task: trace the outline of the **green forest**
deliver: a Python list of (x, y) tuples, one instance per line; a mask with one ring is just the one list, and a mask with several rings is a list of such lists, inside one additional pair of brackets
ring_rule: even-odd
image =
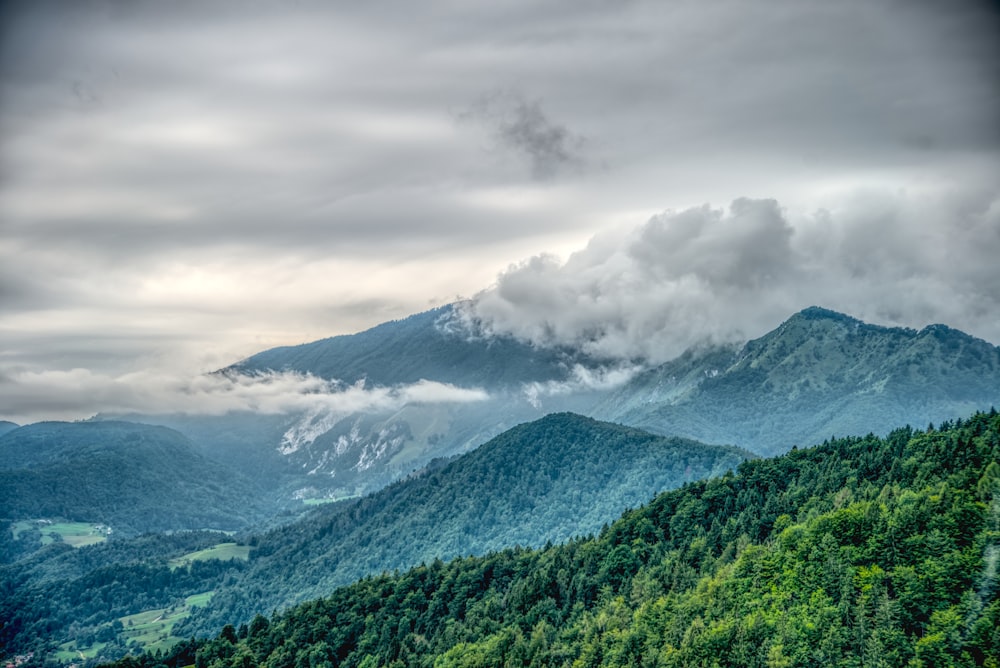
[[(11, 430), (0, 436), (0, 519), (54, 518), (101, 523), (111, 526), (118, 535), (136, 535), (144, 532), (204, 528), (236, 530), (267, 517), (275, 508), (259, 485), (200, 454), (194, 444), (183, 434), (168, 428), (127, 422), (96, 421), (71, 423), (43, 422)], [(31, 545), (12, 546), (6, 532), (0, 532), (0, 558), (30, 551)]]
[[(145, 646), (118, 623), (131, 615), (168, 607), (196, 594), (212, 592), (211, 600), (176, 619), (165, 642), (215, 633), (227, 623), (249, 622), (254, 616), (325, 595), (364, 576), (411, 566), (434, 559), (485, 553), (515, 545), (538, 547), (600, 530), (601, 526), (665, 489), (733, 469), (751, 453), (730, 447), (709, 446), (684, 439), (666, 438), (564, 412), (516, 427), (465, 455), (440, 462), (367, 498), (318, 507), (299, 520), (265, 532), (233, 536), (186, 532), (160, 538), (150, 536), (75, 550), (65, 544), (51, 545), (30, 558), (0, 568), (0, 641), (12, 654), (34, 651), (39, 655), (77, 650), (108, 661)], [(239, 551), (247, 561), (197, 564), (179, 557), (190, 552), (209, 558), (218, 552), (201, 550), (231, 540), (242, 541)], [(10, 555), (22, 554), (33, 533), (22, 531), (16, 540), (0, 543)], [(14, 533), (0, 525), (0, 537)]]
[(320, 508), (302, 520), (249, 539), (254, 545), (250, 566), (219, 591), (210, 606), (196, 613), (180, 627), (183, 632), (199, 635), (220, 629), (226, 622), (247, 622), (255, 615), (321, 596), (361, 577), (440, 558), (483, 554), (510, 546), (540, 546), (599, 531), (602, 526), (661, 491), (735, 468), (751, 453), (730, 447), (710, 446), (685, 439), (667, 438), (562, 412), (515, 427), (465, 455), (437, 464), (362, 500)]
[(1000, 666), (1000, 606), (996, 565), (1000, 555), (1000, 416), (994, 411), (919, 431), (904, 427), (887, 435), (838, 439), (771, 459), (744, 461), (735, 473), (696, 482), (662, 494), (594, 535), (535, 550), (516, 548), (444, 563), (438, 559), (407, 571), (367, 577), (328, 596), (242, 625), (227, 625), (216, 638), (180, 642), (171, 651), (124, 658), (116, 666), (266, 666), (270, 667), (375, 666), (890, 666)]

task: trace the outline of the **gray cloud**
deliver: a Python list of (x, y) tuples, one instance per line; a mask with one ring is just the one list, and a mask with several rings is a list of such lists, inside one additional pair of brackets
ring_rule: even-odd
[(584, 162), (581, 151), (585, 139), (572, 133), (566, 127), (551, 121), (543, 111), (540, 100), (527, 100), (519, 91), (495, 91), (480, 98), (469, 108), (457, 116), (462, 121), (476, 121), (486, 126), (499, 145), (520, 154), (529, 161), (532, 175), (537, 179), (545, 180), (554, 177), (559, 171), (569, 168), (581, 168)]
[(143, 372), (115, 376), (98, 374), (85, 369), (74, 369), (69, 371), (7, 371), (0, 375), (0, 402), (5, 408), (5, 414), (22, 423), (54, 415), (70, 418), (102, 412), (117, 413), (220, 415), (232, 412), (251, 411), (266, 414), (320, 413), (344, 417), (357, 412), (396, 410), (408, 404), (463, 403), (486, 400), (488, 396), (483, 390), (425, 381), (397, 387), (366, 387), (362, 384), (349, 386), (308, 375), (292, 373), (277, 373), (261, 375), (217, 374), (190, 377)]
[[(994, 4), (969, 0), (947, 4), (890, 0), (774, 0), (765, 12), (742, 1), (608, 3), (602, 0), (480, 4), (283, 2), (13, 1), (0, 8), (0, 367), (68, 370), (78, 367), (111, 376), (147, 366), (222, 366), (259, 349), (354, 331), (480, 290), (510, 261), (547, 250), (563, 257), (593, 236), (587, 251), (563, 265), (542, 257), (503, 279), (488, 316), (530, 336), (620, 343), (623, 355), (643, 335), (665, 347), (656, 327), (734, 337), (767, 319), (731, 296), (773, 293), (768, 311), (820, 302), (891, 321), (934, 317), (959, 325), (989, 321), (978, 286), (996, 286), (996, 272), (980, 260), (994, 239), (981, 197), (939, 205), (941, 223), (899, 202), (933, 200), (938, 192), (971, 192), (1000, 182), (1000, 29)], [(753, 199), (745, 212), (696, 211), (645, 226), (645, 239), (624, 232), (658, 211), (740, 199)], [(638, 293), (648, 281), (650, 308), (669, 303), (670, 311), (628, 322), (632, 306), (599, 296)], [(541, 308), (565, 309), (578, 298), (580, 316), (562, 318), (545, 333)], [(961, 280), (973, 287), (946, 309), (914, 296), (936, 294), (950, 300)], [(977, 229), (982, 244), (957, 246), (940, 236), (972, 234), (951, 220)], [(596, 274), (577, 297), (576, 265)], [(696, 324), (725, 322), (707, 301), (728, 307), (730, 327)], [(904, 296), (869, 289), (877, 276)], [(816, 288), (812, 297), (783, 288), (793, 283)], [(818, 281), (827, 266), (839, 267), (830, 284)], [(473, 122), (455, 123), (455, 111), (465, 109)], [(514, 304), (540, 313), (505, 314)]]
[(575, 345), (603, 357), (663, 362), (703, 342), (735, 342), (764, 333), (795, 311), (815, 303), (876, 322), (918, 327), (935, 322), (947, 323), (994, 341), (1000, 341), (1000, 327), (994, 314), (1000, 311), (1000, 190), (949, 191), (932, 195), (869, 191), (844, 196), (835, 208), (789, 215), (773, 200), (736, 199), (725, 211), (707, 206), (660, 214), (626, 234), (597, 237), (563, 263), (550, 256), (537, 256), (501, 273), (495, 286), (466, 304), (466, 316), (487, 332), (511, 334), (539, 345)]

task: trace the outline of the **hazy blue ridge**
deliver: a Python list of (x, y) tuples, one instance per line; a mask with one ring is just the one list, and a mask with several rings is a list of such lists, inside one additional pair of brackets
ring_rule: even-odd
[(688, 356), (687, 366), (694, 371), (679, 375), (678, 364), (684, 357), (642, 374), (617, 391), (595, 410), (595, 415), (663, 433), (678, 434), (710, 442), (735, 443), (762, 454), (773, 454), (835, 435), (886, 433), (897, 424), (917, 425), (1000, 405), (1000, 347), (940, 324), (919, 330), (875, 326), (830, 310), (813, 307), (796, 314), (773, 331), (734, 350), (716, 349)]
[(292, 371), (311, 374), (352, 384), (361, 380), (378, 387), (412, 383), (425, 379), (467, 387), (482, 386), (492, 388), (516, 386), (525, 382), (563, 379), (570, 363), (589, 360), (585, 355), (567, 349), (537, 348), (508, 336), (477, 336), (466, 331), (460, 324), (453, 322), (455, 305), (448, 305), (400, 320), (387, 322), (360, 333), (333, 337), (295, 346), (279, 347), (256, 354), (226, 369), (246, 373), (270, 371)]
[(0, 437), (0, 519), (55, 518), (103, 523), (122, 533), (207, 528), (238, 529), (265, 517), (269, 509), (262, 490), (248, 479), (201, 455), (187, 437), (166, 427), (124, 422), (44, 422), (15, 429)]

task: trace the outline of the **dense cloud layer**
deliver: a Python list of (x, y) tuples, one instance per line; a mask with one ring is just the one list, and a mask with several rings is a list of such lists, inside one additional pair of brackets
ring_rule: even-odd
[[(881, 321), (915, 325), (939, 319), (997, 341), (989, 316), (997, 273), (983, 259), (994, 246), (992, 204), (1000, 175), (1000, 23), (995, 3), (973, 0), (939, 3), (904, 0), (772, 0), (766, 10), (741, 0), (607, 2), (603, 0), (482, 3), (377, 1), (362, 3), (269, 0), (196, 2), (11, 0), (0, 6), (0, 373), (21, 383), (32, 374), (81, 372), (112, 379), (149, 369), (213, 370), (263, 349), (354, 331), (480, 292), (509, 262), (545, 251), (562, 257), (595, 240), (565, 265), (542, 256), (502, 276), (496, 291), (480, 299), (480, 314), (497, 328), (536, 340), (581, 341), (608, 355), (661, 357), (704, 334), (726, 339), (756, 333), (801, 306), (818, 303)], [(665, 207), (682, 213), (631, 230)], [(74, 397), (79, 379), (66, 375), (63, 391)], [(711, 211), (740, 198), (748, 201), (721, 215)]]
[(841, 201), (836, 209), (795, 215), (783, 210), (775, 200), (736, 199), (726, 210), (706, 206), (659, 214), (626, 234), (598, 236), (564, 263), (550, 256), (537, 256), (501, 273), (495, 286), (468, 304), (466, 313), (488, 331), (512, 334), (540, 345), (574, 345), (600, 356), (662, 362), (699, 343), (741, 341), (764, 333), (795, 311), (815, 303), (875, 322), (918, 326), (939, 321), (1000, 342), (1000, 192), (995, 190), (919, 194), (863, 192)]

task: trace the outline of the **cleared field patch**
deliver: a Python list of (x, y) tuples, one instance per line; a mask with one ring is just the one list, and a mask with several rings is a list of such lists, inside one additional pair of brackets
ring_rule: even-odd
[(41, 533), (41, 543), (46, 545), (59, 540), (73, 547), (80, 547), (105, 541), (111, 529), (103, 524), (87, 522), (75, 522), (42, 519), (38, 520), (24, 520), (14, 523), (12, 528), (15, 539), (23, 532), (35, 529)]
[(208, 603), (215, 591), (210, 591), (187, 597), (183, 603), (166, 608), (149, 610), (120, 618), (123, 628), (122, 634), (128, 642), (135, 642), (141, 645), (144, 651), (167, 650), (183, 639), (172, 635), (173, 629), (177, 622), (189, 616), (193, 608), (202, 606)]
[(251, 547), (234, 543), (221, 543), (209, 548), (189, 553), (179, 557), (170, 560), (169, 563), (170, 568), (174, 569), (188, 565), (196, 561), (204, 561), (214, 559), (225, 561), (236, 559), (244, 560), (248, 559)]
[(60, 649), (55, 653), (55, 658), (59, 661), (65, 663), (80, 660), (92, 659), (97, 655), (99, 651), (105, 647), (106, 643), (97, 643), (90, 647), (83, 650), (78, 650), (73, 642), (60, 645)]

